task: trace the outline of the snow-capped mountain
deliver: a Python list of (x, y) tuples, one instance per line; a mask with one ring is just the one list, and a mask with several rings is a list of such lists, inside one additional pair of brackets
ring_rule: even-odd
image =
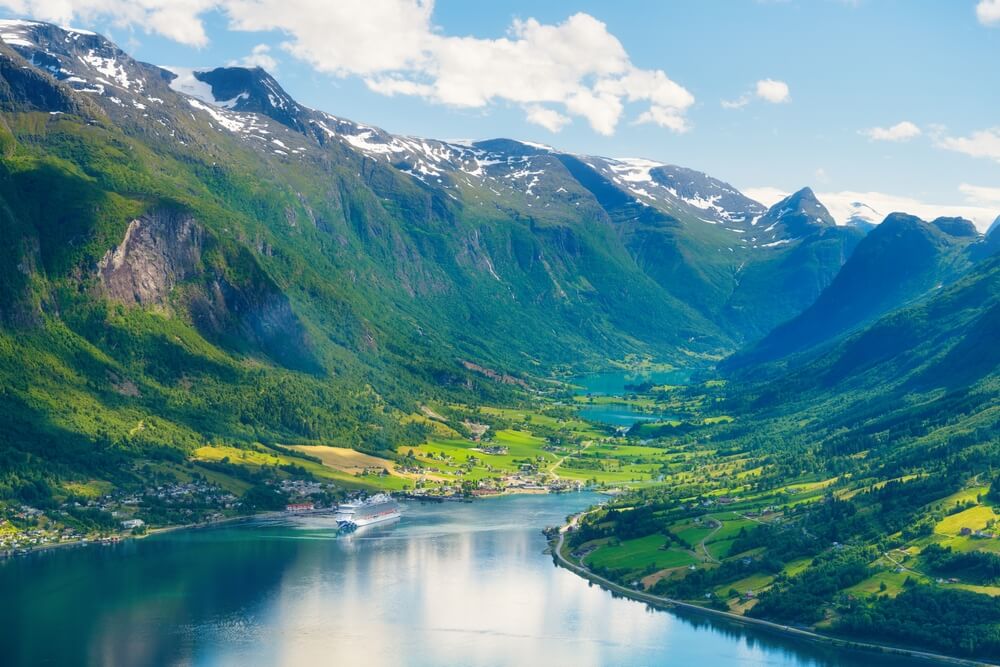
[(691, 169), (640, 158), (619, 158), (615, 159), (589, 156), (583, 159), (592, 167), (619, 186), (633, 194), (641, 203), (663, 207), (668, 210), (683, 211), (707, 223), (747, 229), (765, 212), (766, 207), (747, 197), (729, 184), (700, 172)]
[(834, 220), (824, 205), (819, 202), (811, 188), (805, 187), (783, 199), (768, 209), (766, 213), (755, 221), (753, 235), (757, 242), (765, 247), (789, 243), (796, 239), (802, 238), (819, 230), (836, 225)]
[[(360, 154), (387, 163), (418, 180), (445, 189), (484, 188), (495, 194), (510, 190), (540, 201), (541, 194), (573, 196), (557, 175), (563, 172), (556, 149), (538, 144), (505, 139), (470, 142), (453, 142), (402, 136), (305, 107), (288, 95), (273, 77), (260, 68), (224, 67), (200, 70), (169, 66), (159, 67), (135, 61), (115, 45), (95, 33), (31, 21), (9, 20), (0, 22), (0, 36), (30, 62), (78, 92), (89, 94), (116, 118), (132, 116), (134, 121), (152, 121), (160, 126), (157, 132), (185, 141), (184, 132), (170, 112), (199, 116), (213, 126), (273, 154), (291, 157), (306, 155), (310, 145), (336, 142)], [(579, 156), (583, 163), (643, 204), (674, 216), (739, 230), (749, 228), (767, 209), (728, 184), (698, 171), (645, 159)]]
[[(425, 216), (440, 216), (473, 224), (513, 224), (539, 237), (554, 233), (555, 254), (506, 267), (482, 247), (483, 230), (449, 229), (446, 242), (460, 262), (473, 264), (514, 295), (511, 274), (538, 260), (554, 294), (567, 299), (570, 284), (582, 300), (592, 298), (590, 279), (578, 278), (581, 244), (597, 242), (615, 268), (604, 267), (602, 276), (635, 274), (628, 284), (641, 291), (658, 290), (660, 303), (692, 322), (691, 331), (715, 325), (735, 329), (738, 337), (757, 335), (801, 310), (826, 285), (852, 250), (856, 238), (836, 230), (828, 212), (807, 188), (769, 209), (725, 182), (695, 170), (648, 159), (576, 155), (534, 142), (505, 139), (445, 141), (396, 134), (317, 110), (298, 102), (261, 68), (229, 67), (190, 69), (141, 63), (98, 34), (29, 21), (0, 22), (0, 35), (17, 55), (5, 60), (11, 68), (26, 60), (35, 76), (51, 76), (59, 84), (35, 86), (90, 105), (83, 116), (102, 115), (128, 135), (156, 144), (155, 150), (213, 165), (224, 164), (250, 150), (264, 168), (306, 179), (349, 176), (373, 191), (373, 199), (361, 208), (381, 207), (379, 215), (405, 224)], [(432, 268), (405, 268), (407, 290), (433, 290)], [(347, 206), (328, 191), (316, 206)], [(39, 102), (34, 108), (65, 111), (69, 108)], [(494, 248), (519, 248), (511, 238)], [(404, 191), (410, 199), (388, 205)], [(554, 266), (561, 264), (567, 274), (560, 279)], [(311, 209), (302, 215), (319, 222)]]
[(869, 205), (859, 201), (850, 202), (850, 208), (845, 213), (843, 218), (838, 218), (838, 223), (857, 227), (866, 233), (875, 227), (884, 219), (885, 215), (877, 211)]

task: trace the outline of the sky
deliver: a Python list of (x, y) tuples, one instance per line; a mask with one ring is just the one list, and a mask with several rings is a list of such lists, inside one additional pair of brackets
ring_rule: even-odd
[(860, 200), (884, 214), (901, 209), (926, 217), (961, 213), (985, 229), (1000, 212), (1000, 0), (761, 0), (477, 2), (457, 0), (0, 0), (9, 16), (47, 20), (101, 32), (142, 61), (195, 68), (251, 63), (267, 68), (300, 103), (396, 133), (447, 139), (515, 138), (541, 142), (573, 153), (639, 157), (695, 168), (729, 182), (767, 204), (807, 184), (834, 210)]

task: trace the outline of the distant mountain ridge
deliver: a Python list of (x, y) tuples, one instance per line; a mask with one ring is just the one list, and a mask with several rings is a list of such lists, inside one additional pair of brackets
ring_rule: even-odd
[(966, 273), (978, 259), (992, 254), (988, 241), (980, 236), (971, 222), (958, 218), (939, 218), (927, 223), (911, 215), (892, 213), (864, 238), (833, 281), (808, 308), (791, 320), (777, 327), (758, 343), (738, 353), (726, 363), (728, 367), (735, 368), (778, 360), (830, 341), (957, 279)]

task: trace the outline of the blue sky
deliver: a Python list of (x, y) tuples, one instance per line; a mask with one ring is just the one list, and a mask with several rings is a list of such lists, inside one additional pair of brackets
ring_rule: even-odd
[(107, 34), (140, 59), (159, 64), (205, 67), (239, 61), (264, 63), (301, 103), (394, 132), (449, 139), (507, 136), (543, 142), (572, 152), (644, 157), (703, 170), (765, 199), (808, 184), (831, 197), (861, 197), (879, 209), (931, 203), (943, 212), (967, 211), (981, 227), (1000, 212), (1000, 0), (752, 0), (661, 2), (493, 2), (390, 0), (161, 0), (127, 3), (93, 0), (0, 0), (14, 14), (68, 23)]

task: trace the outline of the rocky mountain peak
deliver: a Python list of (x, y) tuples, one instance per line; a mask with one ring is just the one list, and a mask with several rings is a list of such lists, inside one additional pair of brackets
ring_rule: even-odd
[(134, 60), (112, 42), (94, 32), (31, 21), (9, 19), (0, 21), (0, 38), (35, 67), (46, 72), (79, 92), (113, 96), (117, 99), (143, 93), (149, 86), (150, 80), (158, 79), (156, 68)]
[(802, 238), (819, 230), (824, 227), (831, 227), (836, 224), (829, 212), (823, 204), (819, 202), (811, 188), (804, 187), (775, 204), (761, 217), (756, 226), (760, 231), (761, 238), (767, 238), (768, 233), (774, 243)]
[(230, 66), (206, 70), (181, 70), (177, 68), (169, 68), (172, 74), (171, 87), (175, 90), (192, 95), (212, 105), (239, 112), (261, 114), (300, 131), (305, 131), (308, 122), (307, 111), (292, 98), (269, 73), (258, 67), (253, 68)]

